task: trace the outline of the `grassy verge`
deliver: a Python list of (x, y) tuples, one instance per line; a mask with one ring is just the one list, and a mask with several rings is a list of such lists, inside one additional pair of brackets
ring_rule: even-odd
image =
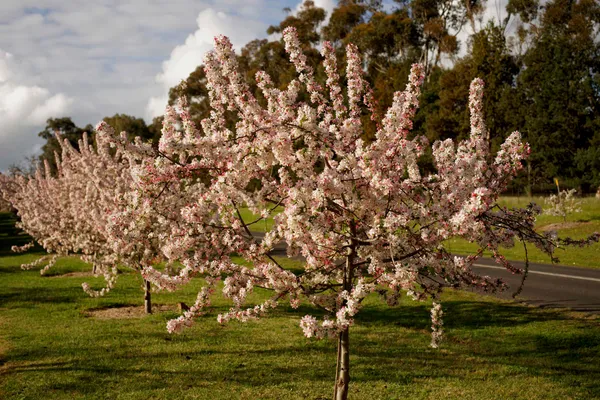
[[(600, 199), (590, 197), (581, 199), (582, 206), (581, 211), (569, 216), (566, 223), (559, 217), (543, 214), (537, 219), (536, 229), (540, 230), (549, 229), (556, 230), (561, 237), (584, 238), (595, 232), (600, 232)], [(600, 268), (600, 243), (591, 246), (582, 248), (571, 247), (557, 249), (556, 256), (560, 259), (560, 264), (581, 266), (595, 268)], [(474, 254), (477, 250), (477, 246), (460, 239), (450, 239), (446, 244), (449, 250), (458, 254)], [(544, 207), (544, 199), (540, 197), (531, 199), (526, 197), (503, 197), (500, 202), (501, 205), (509, 207), (525, 207), (529, 202), (533, 201)], [(515, 248), (503, 249), (502, 253), (510, 260), (525, 260), (525, 255), (522, 243), (516, 243)], [(533, 246), (528, 246), (529, 261), (543, 263), (550, 263), (550, 258)], [(484, 256), (489, 256), (489, 252), (485, 252)]]
[[(283, 306), (264, 319), (246, 324), (233, 323), (222, 327), (216, 323), (215, 316), (229, 307), (221, 300), (216, 300), (212, 311), (181, 335), (171, 336), (165, 331), (165, 322), (178, 314), (173, 311), (136, 319), (101, 320), (89, 316), (90, 310), (142, 304), (141, 279), (133, 274), (123, 274), (117, 283), (117, 288), (105, 298), (91, 299), (83, 293), (79, 284), (87, 280), (99, 285), (102, 279), (60, 274), (89, 271), (89, 267), (72, 259), (61, 259), (52, 277), (40, 277), (38, 271), (21, 271), (18, 264), (36, 258), (36, 254), (0, 257), (0, 399), (249, 399), (330, 399), (335, 363), (335, 342), (304, 339), (298, 324), (299, 317), (316, 311), (304, 304), (296, 311)], [(600, 397), (600, 320), (563, 312), (539, 310), (465, 292), (455, 292), (444, 295), (446, 340), (440, 350), (429, 349), (429, 305), (404, 299), (399, 307), (389, 308), (373, 297), (368, 299), (351, 332), (351, 399), (587, 399)], [(174, 304), (182, 299), (191, 305), (199, 282), (179, 294), (157, 293), (153, 297), (156, 304)], [(267, 294), (257, 291), (251, 301), (262, 300)]]
[[(566, 223), (559, 217), (542, 214), (537, 221), (537, 229), (549, 229), (556, 230), (561, 237), (569, 237), (579, 239), (584, 238), (595, 232), (600, 232), (600, 199), (589, 197), (580, 200), (582, 204), (581, 211), (569, 216)], [(560, 248), (555, 252), (562, 265), (572, 265), (595, 268), (600, 268), (600, 243), (584, 248)], [(455, 238), (446, 241), (447, 248), (452, 252), (458, 254), (475, 254), (479, 247), (464, 240)], [(499, 202), (501, 206), (514, 207), (525, 207), (532, 201), (544, 207), (544, 198), (540, 197), (531, 198), (525, 197), (502, 197)], [(525, 257), (523, 245), (517, 242), (514, 248), (502, 249), (502, 253), (510, 260), (524, 261)], [(530, 261), (540, 263), (551, 263), (550, 258), (535, 247), (529, 246), (528, 251)], [(252, 225), (251, 230), (259, 232), (270, 230), (274, 223), (273, 218), (267, 218)], [(240, 211), (246, 222), (255, 221), (258, 217), (245, 208)], [(485, 252), (484, 256), (491, 256), (490, 252)], [(281, 207), (275, 213), (282, 212)]]

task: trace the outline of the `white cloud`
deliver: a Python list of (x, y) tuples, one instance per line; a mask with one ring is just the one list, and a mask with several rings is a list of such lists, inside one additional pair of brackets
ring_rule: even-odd
[(44, 128), (46, 120), (51, 117), (58, 117), (66, 115), (70, 109), (73, 99), (62, 93), (52, 94), (48, 89), (35, 85), (28, 85), (19, 83), (19, 76), (23, 72), (18, 70), (14, 57), (10, 54), (0, 50), (0, 120), (2, 124), (0, 128), (0, 170), (5, 170), (12, 164), (19, 163), (25, 157), (38, 151), (41, 145), (41, 140), (37, 137), (36, 132)]
[[(74, 100), (62, 93), (60, 93), (47, 98), (44, 102), (37, 104), (31, 113), (30, 117), (31, 119), (31, 123), (37, 125), (43, 125), (48, 118), (66, 115)], [(44, 94), (48, 97), (49, 92), (46, 90)]]
[[(315, 6), (321, 8), (322, 8), (327, 12), (325, 24), (327, 23), (330, 17), (333, 10), (337, 5), (337, 0), (313, 0)], [(301, 1), (296, 7), (295, 11), (298, 12), (302, 8), (304, 1)]]
[(162, 72), (156, 76), (156, 81), (162, 85), (163, 95), (151, 97), (148, 102), (146, 110), (148, 119), (163, 114), (168, 100), (167, 94), (169, 89), (188, 77), (197, 67), (202, 64), (205, 53), (213, 48), (213, 38), (220, 34), (228, 36), (234, 47), (238, 50), (249, 41), (258, 37), (264, 37), (267, 26), (264, 22), (234, 15), (229, 15), (221, 11), (210, 8), (199, 13), (196, 20), (198, 29), (187, 37), (184, 44), (174, 48), (168, 60), (162, 63)]
[[(506, 17), (507, 16), (506, 7), (508, 0), (490, 0), (484, 3), (485, 7), (483, 11), (479, 16), (475, 22), (475, 29), (478, 32), (485, 28), (489, 22), (493, 22), (497, 25), (501, 25)], [(468, 21), (465, 26), (456, 37), (460, 43), (460, 47), (458, 56), (461, 57), (467, 54), (468, 50), (468, 43), (470, 36), (474, 33), (470, 23)], [(518, 24), (515, 22), (518, 17), (513, 16), (507, 27), (506, 32), (507, 36), (514, 35)], [(453, 64), (447, 59), (444, 64), (449, 67)]]
[[(205, 53), (213, 48), (213, 38), (217, 35), (222, 34), (229, 37), (234, 47), (238, 51), (247, 43), (253, 39), (266, 37), (266, 30), (269, 24), (265, 22), (261, 13), (268, 12), (264, 2), (260, 0), (246, 1), (241, 7), (233, 0), (218, 3), (222, 9), (224, 5), (228, 12), (220, 11), (216, 8), (209, 8), (200, 12), (196, 20), (198, 29), (187, 37), (185, 43), (174, 48), (171, 53), (170, 58), (162, 63), (162, 71), (156, 77), (156, 82), (162, 86), (162, 93), (149, 99), (146, 108), (146, 120), (163, 114), (168, 101), (168, 90), (187, 78), (197, 67), (202, 64)], [(338, 0), (314, 0), (315, 5), (325, 9), (328, 19)], [(303, 0), (296, 3), (295, 12), (299, 11), (304, 3)], [(284, 16), (280, 15), (280, 19)]]
[[(221, 33), (229, 36), (238, 50), (256, 37), (266, 37), (266, 28), (281, 21), (285, 16), (283, 8), (297, 9), (299, 0), (104, 0), (0, 0), (0, 171), (38, 149), (42, 141), (35, 135), (44, 127), (47, 117), (71, 116), (77, 125), (94, 124), (105, 116), (120, 113), (146, 117), (162, 113), (167, 100), (168, 89), (187, 77), (202, 61), (204, 53), (212, 48), (212, 37)], [(315, 0), (316, 4), (331, 12), (337, 0)]]
[(264, 36), (266, 27), (281, 20), (284, 6), (296, 6), (297, 0), (218, 0), (73, 0), (0, 0), (0, 50), (0, 79), (0, 171), (39, 148), (41, 142), (37, 135), (49, 117), (71, 116), (77, 125), (94, 124), (105, 116), (122, 113), (143, 117), (148, 107), (162, 111), (169, 88), (187, 76), (201, 61), (202, 54), (212, 46), (212, 35), (223, 33), (231, 36), (238, 48), (258, 36)]

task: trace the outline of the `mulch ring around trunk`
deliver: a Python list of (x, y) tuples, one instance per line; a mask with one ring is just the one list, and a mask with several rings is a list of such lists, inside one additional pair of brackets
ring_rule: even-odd
[[(103, 320), (112, 319), (133, 319), (142, 318), (149, 315), (145, 313), (145, 309), (143, 305), (138, 306), (121, 306), (100, 308), (90, 309), (84, 312), (85, 316)], [(179, 312), (177, 305), (154, 304), (152, 307), (152, 312), (153, 314), (165, 312)]]

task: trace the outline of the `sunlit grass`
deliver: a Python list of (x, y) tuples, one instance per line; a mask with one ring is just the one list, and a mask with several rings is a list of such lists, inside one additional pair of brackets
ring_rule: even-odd
[(255, 232), (266, 232), (270, 230), (274, 226), (274, 222), (273, 217), (283, 211), (283, 208), (279, 207), (272, 211), (267, 218), (260, 218), (260, 216), (252, 213), (249, 209), (244, 207), (245, 208), (240, 208), (240, 213), (245, 223), (250, 224), (249, 229)]
[[(582, 239), (595, 232), (600, 232), (600, 199), (593, 197), (581, 198), (581, 212), (574, 213), (567, 218), (567, 224), (563, 223), (562, 217), (543, 214), (538, 217), (536, 225), (537, 230), (549, 229), (556, 230), (560, 237), (569, 237), (577, 239)], [(570, 247), (557, 249), (556, 254), (561, 264), (600, 268), (600, 244), (596, 243), (588, 247)], [(531, 199), (527, 197), (502, 197), (499, 205), (510, 207), (524, 207), (532, 201), (544, 207), (544, 198), (538, 197)], [(446, 242), (450, 251), (460, 254), (472, 254), (476, 252), (478, 247), (461, 239), (453, 239)], [(509, 259), (516, 260), (525, 260), (525, 252), (522, 244), (517, 242), (514, 248), (503, 249), (502, 253)], [(528, 254), (531, 262), (550, 263), (550, 258), (534, 246), (528, 246)], [(488, 251), (483, 254), (489, 256)]]

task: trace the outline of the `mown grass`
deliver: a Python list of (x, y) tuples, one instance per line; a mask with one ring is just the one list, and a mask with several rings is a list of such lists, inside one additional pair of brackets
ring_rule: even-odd
[(283, 211), (283, 208), (279, 207), (271, 213), (269, 217), (261, 219), (260, 220), (259, 216), (253, 213), (247, 208), (241, 208), (240, 213), (245, 223), (250, 224), (249, 227), (251, 231), (258, 232), (266, 232), (270, 230), (274, 226), (274, 222), (273, 217)]
[[(179, 315), (176, 311), (159, 313), (142, 318), (102, 320), (89, 316), (92, 310), (142, 304), (141, 278), (133, 273), (123, 272), (114, 291), (103, 298), (90, 298), (81, 291), (81, 282), (89, 281), (99, 288), (102, 278), (63, 275), (72, 272), (90, 271), (90, 267), (73, 258), (62, 258), (49, 276), (41, 277), (38, 271), (22, 271), (18, 266), (42, 255), (36, 251), (16, 256), (3, 253), (0, 260), (0, 398), (6, 399), (327, 399), (331, 397), (335, 366), (335, 342), (328, 340), (319, 341), (304, 338), (297, 322), (304, 314), (321, 314), (304, 303), (297, 311), (284, 305), (266, 318), (245, 324), (217, 325), (215, 315), (228, 309), (229, 304), (217, 296), (210, 312), (181, 335), (169, 335), (165, 328), (166, 321)], [(351, 399), (600, 399), (600, 318), (556, 310), (543, 310), (465, 292), (446, 292), (443, 297), (446, 337), (440, 350), (429, 349), (429, 305), (404, 298), (399, 306), (390, 309), (373, 296), (368, 298), (351, 331)], [(203, 281), (197, 280), (180, 293), (153, 293), (154, 304), (192, 303)], [(3, 226), (0, 218), (0, 247), (6, 250), (14, 241), (27, 242), (26, 238), (16, 232), (10, 234), (10, 220)], [(256, 304), (269, 294), (259, 290), (249, 300)], [(297, 261), (292, 260), (287, 267), (298, 268)]]
[[(304, 303), (297, 311), (284, 306), (263, 319), (245, 324), (217, 325), (215, 315), (228, 309), (228, 303), (216, 298), (211, 311), (181, 335), (168, 335), (164, 322), (179, 315), (175, 312), (159, 313), (139, 319), (100, 320), (89, 316), (90, 310), (142, 304), (141, 279), (133, 273), (123, 273), (114, 291), (99, 299), (88, 298), (79, 285), (86, 280), (101, 285), (100, 278), (61, 275), (69, 272), (88, 271), (89, 267), (74, 259), (61, 259), (51, 277), (41, 277), (37, 271), (22, 271), (18, 265), (39, 256), (37, 254), (0, 257), (0, 399), (327, 399), (331, 397), (335, 366), (335, 342), (328, 340), (320, 341), (303, 338), (297, 319), (308, 313), (320, 314)], [(464, 292), (449, 292), (444, 295), (446, 340), (440, 350), (429, 349), (429, 305), (404, 299), (398, 307), (389, 308), (374, 297), (368, 299), (351, 332), (351, 399), (588, 399), (600, 397), (600, 319), (557, 311), (546, 311)], [(198, 280), (179, 294), (157, 293), (152, 297), (156, 304), (192, 303), (202, 282)], [(258, 291), (250, 300), (256, 302), (267, 297), (266, 292)]]
[[(557, 231), (560, 237), (569, 237), (577, 239), (585, 238), (595, 232), (600, 232), (600, 199), (592, 197), (581, 198), (581, 211), (568, 216), (566, 225), (561, 217), (544, 214), (539, 216), (536, 223), (536, 229), (541, 230), (549, 227)], [(575, 247), (558, 248), (555, 254), (559, 259), (560, 264), (573, 265), (596, 268), (600, 268), (600, 244), (596, 243), (590, 246), (581, 248)], [(479, 247), (461, 239), (453, 239), (446, 242), (448, 250), (460, 254), (474, 254)], [(544, 207), (544, 198), (536, 197), (532, 199), (527, 197), (502, 197), (499, 205), (510, 207), (524, 207), (532, 201)], [(524, 261), (525, 253), (522, 243), (516, 242), (515, 247), (501, 250), (508, 259)], [(531, 262), (550, 263), (549, 257), (533, 246), (528, 246), (528, 255)], [(484, 256), (490, 256), (489, 252), (484, 252)]]

